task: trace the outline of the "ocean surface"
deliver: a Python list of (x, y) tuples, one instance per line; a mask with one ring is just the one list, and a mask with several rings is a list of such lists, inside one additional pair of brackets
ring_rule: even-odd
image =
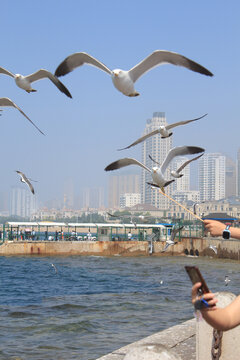
[[(129, 258), (119, 257), (71, 256), (73, 257), (0, 257), (0, 360), (38, 360), (43, 359), (50, 360), (88, 360), (97, 358), (132, 342), (194, 317), (190, 299), (191, 284), (183, 265), (198, 265), (211, 291), (228, 291), (238, 294), (240, 289), (239, 262), (206, 258), (172, 257), (133, 257)], [(231, 280), (226, 287), (224, 280), (227, 274)]]

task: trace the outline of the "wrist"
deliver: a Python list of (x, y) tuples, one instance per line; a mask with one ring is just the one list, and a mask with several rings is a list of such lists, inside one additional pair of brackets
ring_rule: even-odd
[(230, 239), (231, 235), (231, 233), (229, 229), (230, 229), (230, 225), (227, 225), (225, 229), (223, 230), (222, 235), (223, 239), (228, 240), (226, 239)]

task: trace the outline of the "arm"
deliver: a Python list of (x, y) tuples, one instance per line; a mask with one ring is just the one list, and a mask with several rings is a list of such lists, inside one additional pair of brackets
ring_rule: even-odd
[[(240, 324), (240, 296), (237, 297), (231, 304), (224, 308), (217, 308), (216, 305), (217, 301), (218, 301), (213, 293), (204, 294), (204, 298), (209, 304), (210, 308), (205, 308), (201, 310), (202, 315), (206, 322), (214, 328), (218, 330), (222, 330), (225, 331), (234, 328)], [(197, 298), (197, 293), (198, 289), (201, 285), (201, 283), (196, 283), (192, 288), (192, 303), (194, 304)]]
[[(222, 236), (222, 233), (223, 231), (226, 227), (226, 225), (218, 221), (212, 220), (204, 220), (204, 224), (206, 229), (210, 232), (211, 236)], [(231, 233), (231, 237), (240, 240), (240, 228), (238, 228), (230, 227), (229, 229)]]

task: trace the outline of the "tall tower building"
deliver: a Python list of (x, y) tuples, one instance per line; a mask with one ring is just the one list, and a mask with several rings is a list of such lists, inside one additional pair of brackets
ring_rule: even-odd
[(28, 190), (21, 188), (12, 188), (11, 192), (10, 201), (10, 215), (15, 215), (26, 218), (26, 217), (30, 217), (37, 209), (37, 204), (36, 195), (34, 195)]
[(81, 206), (83, 208), (87, 208), (98, 209), (104, 207), (104, 188), (102, 187), (94, 187), (92, 188), (83, 188), (81, 192), (82, 203)]
[[(165, 158), (168, 152), (172, 146), (172, 136), (164, 139), (161, 138), (160, 134), (157, 134), (146, 139), (142, 144), (142, 163), (146, 165), (150, 170), (153, 166), (153, 164), (149, 157), (150, 154), (154, 160), (155, 160), (161, 164)], [(142, 168), (141, 185), (142, 203), (150, 204), (160, 209), (164, 209), (168, 208), (169, 202), (167, 198), (162, 195), (156, 190), (151, 189), (147, 182), (152, 182), (152, 178), (150, 173), (143, 169)], [(146, 126), (144, 130), (143, 135), (145, 135), (157, 129), (162, 125), (166, 126), (167, 124), (165, 114), (164, 112), (154, 112), (152, 118), (146, 121)], [(172, 191), (172, 184), (165, 189), (166, 193), (170, 195)], [(171, 178), (170, 173), (170, 169), (166, 169), (165, 176), (170, 180)]]
[(225, 197), (236, 196), (237, 192), (236, 191), (236, 185), (237, 187), (236, 180), (236, 164), (231, 158), (227, 157), (226, 158), (226, 170), (225, 189)]
[(109, 177), (108, 192), (108, 207), (113, 209), (116, 208), (116, 209), (120, 207), (120, 196), (121, 196), (128, 193), (140, 193), (140, 175), (136, 174), (129, 174), (127, 175), (110, 175)]
[(221, 199), (225, 197), (225, 182), (226, 160), (225, 156), (224, 156), (219, 153), (209, 153), (200, 158), (199, 163), (199, 181), (200, 201), (211, 200), (217, 200)]

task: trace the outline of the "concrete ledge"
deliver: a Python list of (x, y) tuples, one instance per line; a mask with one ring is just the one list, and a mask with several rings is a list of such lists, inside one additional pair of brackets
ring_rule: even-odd
[(122, 360), (128, 352), (138, 345), (150, 344), (152, 345), (161, 344), (171, 349), (184, 360), (196, 360), (196, 319), (191, 319), (179, 325), (174, 326), (162, 331), (149, 336), (143, 339), (123, 347), (99, 358), (98, 360)]

